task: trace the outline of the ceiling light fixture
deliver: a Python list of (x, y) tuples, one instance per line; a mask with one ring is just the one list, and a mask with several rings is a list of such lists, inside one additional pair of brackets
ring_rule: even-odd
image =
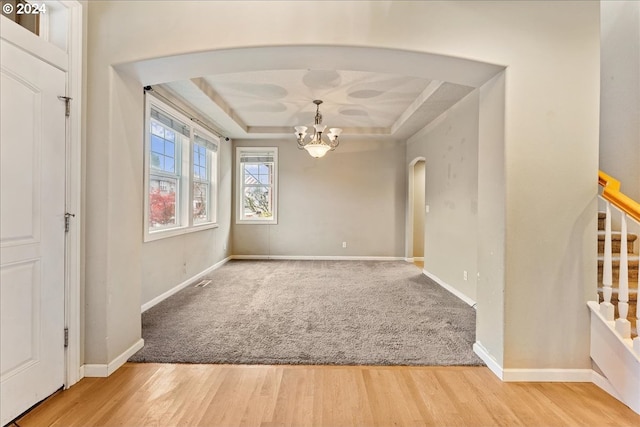
[(307, 150), (307, 151), (312, 157), (317, 158), (323, 157), (329, 150), (333, 151), (339, 144), (338, 138), (342, 131), (342, 128), (330, 128), (327, 137), (329, 140), (329, 145), (322, 139), (322, 135), (327, 126), (322, 125), (322, 115), (319, 110), (319, 106), (324, 102), (321, 100), (314, 100), (313, 102), (316, 106), (315, 122), (313, 128), (313, 133), (309, 141), (305, 142), (308, 127), (304, 126), (295, 126), (295, 134), (297, 137), (298, 148)]

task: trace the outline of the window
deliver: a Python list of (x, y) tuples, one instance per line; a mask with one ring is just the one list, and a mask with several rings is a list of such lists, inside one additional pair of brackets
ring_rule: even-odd
[(192, 183), (193, 198), (192, 199), (193, 209), (192, 216), (194, 224), (206, 223), (211, 221), (211, 212), (210, 208), (211, 192), (211, 168), (212, 162), (210, 153), (216, 152), (216, 145), (201, 136), (196, 134), (194, 140), (193, 148), (192, 165), (193, 174)]
[(236, 156), (237, 184), (236, 188), (237, 210), (237, 223), (264, 224), (277, 224), (277, 147), (237, 147)]
[(185, 116), (153, 97), (147, 94), (145, 152), (145, 241), (166, 237), (216, 226), (215, 212), (216, 208), (217, 149), (219, 140), (204, 129), (194, 124)]

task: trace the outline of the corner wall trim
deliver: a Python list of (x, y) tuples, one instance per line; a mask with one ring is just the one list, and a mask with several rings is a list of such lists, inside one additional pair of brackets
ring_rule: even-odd
[(141, 305), (141, 312), (144, 312), (154, 306), (191, 284), (200, 278), (219, 268), (234, 257), (230, 256), (197, 274), (191, 277), (160, 295), (145, 303)]
[(592, 378), (591, 382), (592, 382), (601, 389), (609, 394), (616, 399), (624, 403), (621, 397), (613, 387), (607, 378), (603, 376), (594, 370), (592, 373)]
[(124, 364), (129, 358), (144, 346), (144, 340), (140, 339), (130, 347), (108, 364), (85, 364), (83, 367), (84, 373), (84, 377), (108, 377)]
[(500, 380), (504, 380), (503, 377), (503, 369), (500, 365), (490, 354), (479, 341), (473, 344), (473, 349), (476, 354), (484, 361), (487, 366)]
[(402, 261), (406, 259), (403, 257), (379, 256), (317, 256), (295, 255), (234, 255), (229, 258), (240, 260), (324, 260), (347, 261)]
[(442, 287), (469, 305), (473, 307), (477, 302), (465, 295), (461, 292), (450, 285), (449, 285), (433, 274), (424, 269), (423, 274), (430, 278)]

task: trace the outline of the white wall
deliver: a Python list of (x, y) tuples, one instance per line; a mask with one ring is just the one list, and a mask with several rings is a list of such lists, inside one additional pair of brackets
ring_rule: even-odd
[[(234, 223), (232, 236), (235, 255), (353, 256), (404, 257), (404, 196), (406, 181), (404, 169), (405, 147), (404, 142), (345, 139), (336, 150), (319, 159), (312, 158), (306, 151), (297, 149), (295, 139), (286, 141), (278, 140), (255, 141), (245, 140), (234, 141), (234, 146), (278, 146), (278, 225), (251, 225)], [(342, 249), (342, 242), (347, 242), (347, 247)]]
[[(251, 46), (324, 45), (361, 46), (429, 53), (504, 65), (507, 71), (494, 86), (486, 84), (487, 76), (476, 83), (483, 86), (480, 99), (479, 126), (478, 271), (486, 286), (478, 286), (478, 339), (500, 366), (515, 368), (590, 368), (587, 301), (595, 292), (595, 176), (598, 166), (599, 75), (599, 4), (595, 2), (454, 2), (179, 2), (91, 2), (89, 6), (87, 157), (86, 288), (86, 363), (110, 360), (139, 338), (141, 283), (142, 127), (141, 81), (129, 81), (113, 71), (113, 65), (172, 55)], [(451, 66), (445, 74), (456, 81), (465, 70)], [(331, 19), (308, 19), (318, 13)], [(484, 215), (493, 208), (499, 215)], [(504, 104), (504, 114), (496, 112)]]
[[(417, 157), (425, 157), (425, 169), (426, 195), (424, 203), (430, 205), (430, 212), (425, 215), (424, 237), (424, 269), (471, 299), (476, 301), (477, 253), (478, 161), (478, 91), (474, 91), (432, 123), (408, 140), (407, 145), (407, 163)], [(463, 280), (463, 270), (468, 271), (467, 280)], [(424, 205), (420, 211), (424, 213)]]
[(601, 82), (600, 143), (600, 169), (622, 182), (621, 191), (636, 200), (640, 200), (640, 1), (601, 1)]

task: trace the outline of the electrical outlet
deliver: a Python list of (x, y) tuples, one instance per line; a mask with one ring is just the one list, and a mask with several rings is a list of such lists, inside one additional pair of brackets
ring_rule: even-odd
[(347, 242), (345, 241), (346, 242), (342, 242), (342, 248), (346, 248), (347, 246)]
[(430, 211), (430, 207), (429, 205), (425, 205), (425, 213), (429, 213)]
[(465, 269), (463, 272), (463, 278), (466, 282), (468, 279), (468, 273)]

